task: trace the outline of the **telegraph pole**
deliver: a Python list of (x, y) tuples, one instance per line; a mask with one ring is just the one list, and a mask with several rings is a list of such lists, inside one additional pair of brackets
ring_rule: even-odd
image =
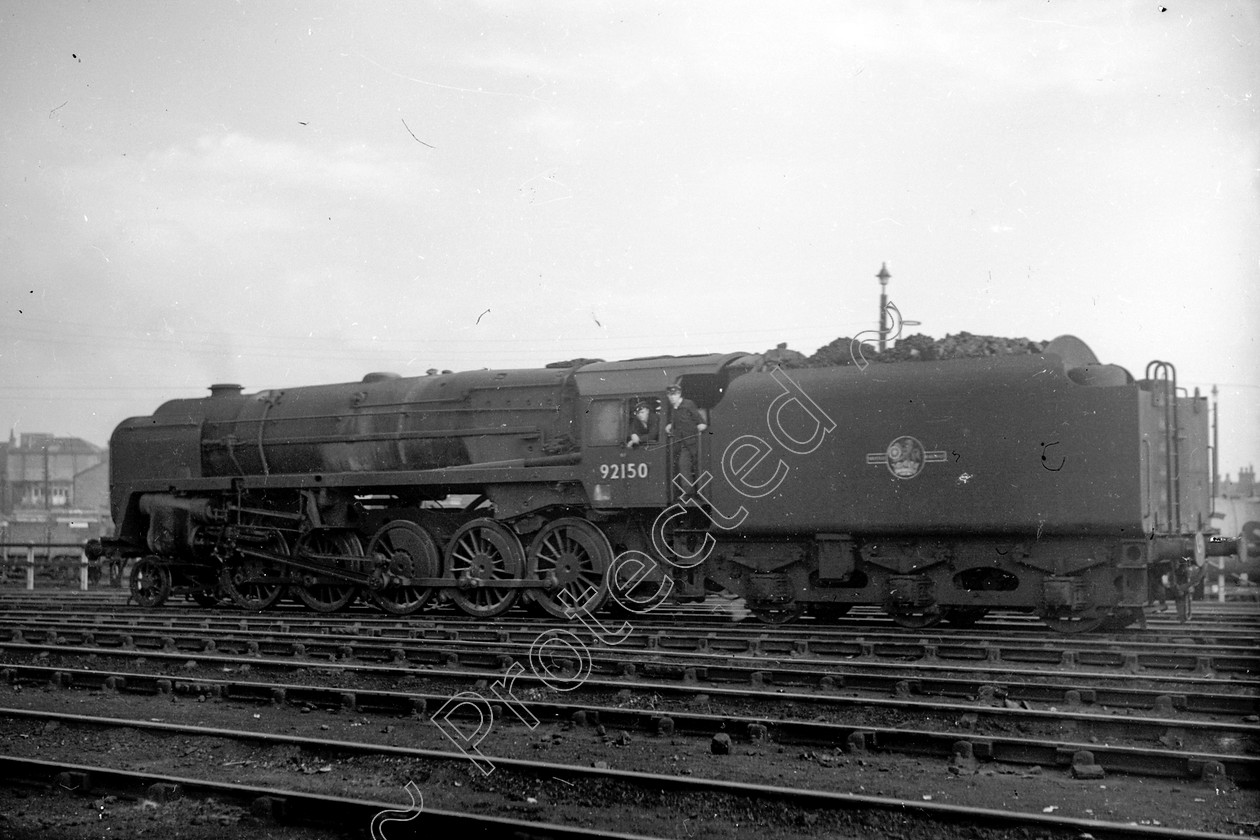
[(1218, 390), (1215, 383), (1212, 388), (1212, 438), (1211, 442), (1212, 462), (1212, 506), (1215, 510), (1215, 501), (1218, 495), (1219, 483), (1219, 455), (1218, 450), (1219, 446), (1218, 429)]
[(50, 491), (51, 484), (50, 479), (49, 450), (49, 443), (47, 439), (42, 442), (43, 454), (43, 486), (44, 504), (45, 510), (49, 510), (51, 506)]

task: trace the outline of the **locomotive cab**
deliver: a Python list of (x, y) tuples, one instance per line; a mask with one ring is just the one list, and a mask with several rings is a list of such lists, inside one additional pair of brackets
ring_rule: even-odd
[[(595, 506), (632, 507), (659, 505), (662, 498), (663, 482), (667, 481), (668, 462), (663, 430), (664, 422), (659, 398), (641, 395), (603, 397), (592, 400), (586, 416), (585, 442), (587, 449), (586, 466), (589, 479), (593, 483), (590, 496)], [(633, 428), (632, 421), (637, 405), (647, 404), (651, 434), (644, 434), (633, 444), (629, 443)]]
[[(665, 432), (669, 419), (669, 406), (665, 399), (666, 387), (679, 384), (685, 397), (693, 401), (707, 421), (732, 380), (749, 370), (757, 357), (737, 353), (718, 355), (678, 357), (658, 357), (584, 366), (575, 374), (583, 413), (583, 478), (592, 507), (598, 510), (664, 508), (680, 495), (671, 475), (675, 444)], [(635, 405), (646, 402), (657, 429), (655, 440), (627, 447)], [(700, 440), (697, 471), (700, 476), (713, 469), (705, 439)]]

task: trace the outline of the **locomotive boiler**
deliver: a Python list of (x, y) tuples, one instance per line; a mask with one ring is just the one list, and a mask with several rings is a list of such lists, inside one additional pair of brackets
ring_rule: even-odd
[[(214, 385), (208, 398), (175, 400), (119, 426), (111, 439), (111, 501), (118, 532), (92, 549), (136, 557), (131, 583), (138, 602), (152, 606), (177, 593), (208, 603), (223, 596), (248, 609), (265, 609), (286, 593), (318, 611), (339, 610), (360, 596), (390, 614), (409, 615), (436, 598), (474, 616), (493, 618), (519, 603), (561, 617), (599, 608), (624, 585), (620, 560), (631, 556), (677, 598), (697, 599), (716, 589), (736, 593), (765, 622), (839, 615), (858, 603), (879, 605), (902, 626), (971, 622), (996, 607), (1032, 610), (1063, 632), (1128, 624), (1159, 594), (1159, 580), (1175, 566), (1238, 551), (1238, 542), (1211, 537), (1206, 399), (1179, 393), (1171, 364), (1152, 363), (1140, 381), (1118, 366), (1099, 364), (1082, 341), (1062, 336), (1036, 355), (790, 370), (744, 353), (576, 363), (534, 370), (480, 371), (411, 378), (378, 373), (354, 383), (243, 393), (239, 386)], [(663, 434), (671, 422), (664, 392), (677, 384), (710, 422), (695, 442)], [(657, 417), (658, 438), (627, 447), (632, 413), (641, 404)], [(693, 450), (692, 469), (678, 474), (679, 448)]]

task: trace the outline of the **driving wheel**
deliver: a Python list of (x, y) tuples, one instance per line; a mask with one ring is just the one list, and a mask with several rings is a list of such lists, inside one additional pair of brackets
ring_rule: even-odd
[(447, 550), (447, 566), (458, 583), (451, 593), (451, 599), (464, 613), (483, 618), (497, 616), (507, 611), (516, 601), (520, 589), (491, 587), (483, 584), (498, 581), (521, 581), (524, 569), (524, 552), (515, 534), (503, 525), (492, 519), (478, 518), (465, 523), (452, 537)]
[[(313, 529), (299, 539), (295, 553), (297, 558), (310, 564), (327, 566), (332, 570), (359, 571), (364, 555), (362, 545), (357, 535), (349, 531), (333, 532)], [(305, 570), (295, 570), (293, 579), (298, 585), (290, 587), (294, 594), (304, 604), (317, 612), (332, 613), (343, 609), (353, 602), (358, 592), (358, 585), (330, 576), (324, 576)]]
[[(408, 520), (395, 520), (387, 523), (378, 530), (369, 543), (367, 554), (374, 562), (383, 566), (386, 574), (406, 578), (441, 577), (440, 555), (437, 546), (429, 532), (416, 523)], [(387, 585), (384, 589), (368, 593), (368, 601), (391, 615), (409, 615), (421, 609), (432, 597), (434, 591), (431, 587)]]
[(552, 581), (553, 588), (534, 591), (533, 597), (538, 606), (548, 614), (560, 618), (572, 618), (581, 613), (592, 615), (602, 606), (608, 594), (605, 575), (612, 560), (612, 549), (606, 537), (596, 526), (584, 519), (570, 517), (555, 520), (547, 524), (535, 537), (528, 550), (529, 578)]
[[(267, 558), (250, 553), (248, 549), (238, 550), (236, 556), (224, 566), (220, 574), (219, 583), (222, 589), (238, 606), (251, 611), (261, 611), (273, 605), (281, 596), (285, 589), (284, 579), (279, 568)], [(258, 547), (262, 551), (287, 558), (290, 554), (286, 538), (276, 529), (267, 529)]]

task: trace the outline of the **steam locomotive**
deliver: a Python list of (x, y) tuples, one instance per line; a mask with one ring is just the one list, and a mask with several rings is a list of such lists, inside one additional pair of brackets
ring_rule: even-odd
[[(1178, 390), (1173, 365), (1153, 361), (1140, 381), (1119, 366), (1100, 364), (1083, 342), (1064, 335), (1037, 354), (926, 362), (785, 370), (756, 355), (739, 353), (571, 363), (529, 370), (483, 370), (408, 378), (373, 372), (359, 382), (244, 393), (239, 385), (213, 385), (207, 398), (174, 400), (119, 425), (111, 439), (111, 500), (117, 535), (94, 543), (89, 551), (137, 558), (130, 579), (135, 600), (151, 608), (180, 593), (209, 604), (226, 597), (247, 610), (267, 609), (286, 593), (319, 612), (335, 612), (360, 597), (388, 613), (407, 616), (435, 599), (486, 619), (520, 604), (561, 618), (599, 609), (633, 583), (688, 601), (722, 589), (741, 597), (763, 622), (841, 615), (854, 605), (878, 605), (903, 627), (972, 623), (992, 608), (1027, 609), (1065, 633), (1134, 622), (1173, 572), (1202, 566), (1208, 554), (1236, 554), (1238, 541), (1211, 538), (1207, 399)], [(695, 441), (673, 436), (665, 390), (676, 384), (709, 423)], [(628, 446), (631, 413), (640, 402), (659, 415), (657, 439)], [(693, 467), (678, 472), (683, 447)]]

